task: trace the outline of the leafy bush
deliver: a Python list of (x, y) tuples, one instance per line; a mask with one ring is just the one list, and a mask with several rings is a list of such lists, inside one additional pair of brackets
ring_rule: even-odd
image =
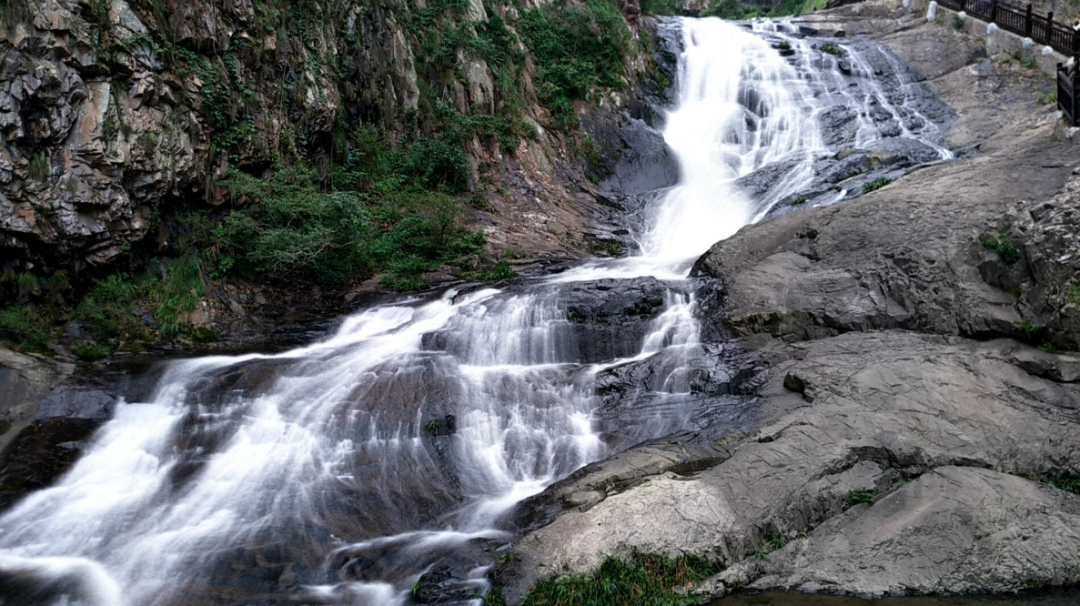
[(478, 280), (492, 281), (512, 278), (518, 275), (511, 267), (508, 261), (504, 259), (497, 262), (493, 268), (487, 271), (476, 272), (474, 275)]
[[(236, 269), (261, 277), (280, 280), (301, 273), (319, 282), (337, 283), (353, 275), (365, 275), (386, 270), (400, 277), (412, 276), (477, 253), (485, 246), (482, 232), (464, 228), (465, 203), (446, 193), (409, 189), (400, 174), (389, 174), (373, 185), (371, 194), (353, 191), (323, 192), (314, 186), (310, 172), (288, 168), (263, 181), (233, 170), (220, 182), (239, 198), (259, 202), (229, 215), (214, 233), (218, 253), (234, 261)], [(391, 287), (421, 286), (422, 282), (394, 280)], [(411, 161), (421, 159), (411, 151), (404, 164), (407, 172)], [(355, 180), (363, 179), (363, 166), (354, 166)], [(370, 201), (377, 191), (381, 199)]]
[(821, 52), (832, 55), (837, 56), (841, 56), (845, 54), (845, 50), (832, 42), (825, 42), (820, 48)]
[(575, 100), (585, 99), (593, 86), (622, 87), (625, 70), (624, 58), (630, 49), (630, 34), (622, 15), (614, 3), (597, 0), (586, 0), (582, 5), (573, 5), (564, 1), (550, 6), (528, 10), (521, 17), (519, 27), (534, 58), (541, 83), (540, 90), (541, 100), (555, 118), (557, 125), (566, 126), (577, 122), (572, 105)]
[(964, 25), (964, 20), (959, 13), (954, 13), (952, 16), (952, 25), (954, 29), (959, 30), (963, 29)]
[(323, 193), (314, 186), (311, 174), (304, 169), (291, 168), (279, 171), (267, 179), (259, 179), (236, 170), (229, 170), (219, 182), (239, 200), (250, 205), (227, 216), (214, 234), (220, 253), (234, 259), (237, 269), (278, 280), (304, 270), (320, 281), (331, 282), (339, 281), (351, 273), (368, 270), (364, 246), (370, 239), (373, 228), (368, 212), (357, 195), (346, 193)]
[(139, 290), (126, 273), (116, 273), (96, 281), (81, 301), (73, 314), (74, 319), (89, 325), (94, 342), (113, 351), (126, 349), (136, 351), (141, 350), (144, 343), (150, 339), (150, 334), (146, 327), (130, 312), (139, 295)]
[(882, 188), (891, 183), (891, 179), (882, 177), (863, 184), (862, 189), (863, 193), (866, 194)]
[(990, 250), (994, 250), (1006, 264), (1016, 264), (1020, 259), (1020, 254), (1018, 250), (1011, 240), (1009, 234), (1002, 232), (998, 232), (990, 236), (982, 238), (980, 242), (983, 247)]
[(628, 563), (608, 556), (592, 574), (548, 578), (535, 583), (522, 602), (522, 606), (622, 606), (628, 604), (647, 604), (655, 606), (691, 605), (699, 602), (688, 591), (720, 569), (701, 558), (685, 556), (672, 559), (654, 555), (647, 555), (635, 552)]

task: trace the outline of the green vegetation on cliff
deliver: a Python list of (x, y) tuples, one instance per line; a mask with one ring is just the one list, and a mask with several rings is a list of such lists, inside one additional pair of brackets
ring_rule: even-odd
[(712, 0), (707, 8), (701, 12), (701, 16), (709, 16), (732, 20), (744, 20), (761, 17), (775, 17), (801, 15), (823, 9), (828, 0), (766, 0), (762, 2), (752, 2), (740, 0)]
[(549, 7), (532, 9), (524, 13), (519, 25), (533, 55), (542, 84), (539, 95), (560, 126), (576, 124), (573, 101), (586, 98), (590, 90), (597, 86), (621, 89), (625, 84), (625, 61), (630, 49), (630, 35), (624, 24), (622, 15), (612, 3), (601, 0), (588, 0), (579, 4), (564, 1)]
[[(556, 0), (541, 7), (526, 7), (516, 0), (397, 0), (374, 4), (357, 0), (267, 0), (204, 11), (211, 4), (198, 0), (182, 7), (157, 0), (132, 0), (117, 13), (98, 0), (47, 8), (21, 0), (0, 8), (0, 29), (19, 27), (30, 35), (49, 20), (73, 21), (72, 35), (92, 49), (92, 77), (109, 76), (98, 132), (88, 134), (112, 160), (123, 158), (123, 173), (93, 163), (81, 173), (59, 163), (58, 147), (22, 150), (27, 184), (11, 202), (33, 209), (42, 234), (17, 234), (23, 259), (0, 267), (0, 339), (25, 350), (48, 352), (58, 340), (89, 359), (117, 350), (136, 351), (164, 336), (199, 340), (213, 337), (195, 329), (191, 315), (233, 281), (296, 288), (353, 285), (378, 274), (385, 289), (406, 290), (424, 288), (423, 273), (438, 271), (475, 279), (504, 279), (515, 275), (507, 263), (483, 266), (483, 231), (465, 225), (471, 208), (495, 213), (486, 199), (501, 172), (521, 170), (513, 158), (522, 142), (539, 139), (538, 125), (550, 134), (534, 146), (550, 158), (577, 155), (583, 164), (600, 154), (577, 127), (577, 111), (599, 92), (626, 88), (638, 45), (615, 0)], [(82, 196), (121, 201), (120, 211), (86, 221), (113, 221), (90, 237), (49, 223)], [(132, 103), (133, 72), (154, 85)]]

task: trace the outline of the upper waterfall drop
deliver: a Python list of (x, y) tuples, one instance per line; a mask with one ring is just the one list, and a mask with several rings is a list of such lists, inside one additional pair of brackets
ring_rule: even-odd
[(735, 180), (767, 165), (789, 159), (809, 164), (815, 152), (825, 151), (802, 75), (763, 39), (740, 25), (714, 18), (681, 20), (683, 51), (681, 55), (676, 106), (668, 113), (664, 137), (680, 164), (681, 182), (662, 197), (653, 213), (652, 225), (641, 237), (642, 255), (675, 263), (699, 256), (717, 241), (727, 238), (755, 218), (759, 204), (736, 184)]

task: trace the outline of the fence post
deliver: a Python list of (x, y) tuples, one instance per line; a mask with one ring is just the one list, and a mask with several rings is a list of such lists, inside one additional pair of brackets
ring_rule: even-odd
[(1070, 97), (1071, 109), (1071, 117), (1072, 126), (1077, 126), (1080, 115), (1080, 99), (1078, 99), (1077, 90), (1080, 86), (1080, 66), (1077, 62), (1080, 57), (1074, 55), (1073, 60), (1073, 67), (1069, 73), (1069, 80), (1072, 88)]
[(1032, 6), (1029, 2), (1026, 7), (1025, 28), (1025, 36), (1030, 37), (1032, 33)]
[(1047, 15), (1046, 36), (1046, 44), (1052, 45), (1052, 39), (1053, 25), (1054, 25), (1053, 21), (1054, 11), (1049, 11)]
[(1074, 57), (1074, 62), (1077, 55), (1080, 54), (1080, 31), (1074, 27), (1073, 31), (1072, 40), (1071, 50)]
[(992, 0), (991, 2), (990, 15), (990, 19), (989, 19), (991, 23), (996, 23), (997, 9), (997, 0)]

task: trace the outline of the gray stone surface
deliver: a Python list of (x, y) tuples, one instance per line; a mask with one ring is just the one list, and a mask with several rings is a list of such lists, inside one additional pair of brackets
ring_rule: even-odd
[[(972, 581), (959, 590), (1003, 591), (1015, 589), (1030, 579), (1068, 580), (1080, 559), (1073, 549), (1053, 551), (1073, 538), (1062, 532), (1048, 550), (1026, 548), (1024, 528), (1055, 517), (1062, 525), (1074, 521), (1080, 498), (1006, 474), (1040, 476), (1080, 467), (1080, 386), (1029, 374), (1017, 363), (1035, 354), (1007, 339), (986, 343), (884, 330), (788, 344), (764, 336), (757, 347), (773, 364), (773, 377), (765, 387), (759, 418), (768, 424), (744, 438), (734, 433), (717, 440), (697, 471), (676, 470), (639, 450), (622, 456), (623, 462), (644, 456), (649, 474), (636, 478), (633, 489), (606, 496), (560, 486), (567, 509), (552, 523), (526, 536), (516, 546), (517, 561), (503, 577), (512, 603), (534, 579), (552, 573), (589, 571), (606, 555), (624, 556), (632, 549), (675, 555), (686, 553), (706, 556), (729, 567), (730, 583), (825, 589), (829, 570), (855, 571), (827, 587), (830, 591), (869, 593), (923, 593), (949, 590), (943, 582), (967, 574)], [(910, 519), (903, 541), (829, 551), (820, 576), (802, 560), (771, 574), (751, 555), (767, 535), (780, 534), (795, 540), (799, 532), (809, 532), (811, 544), (824, 551), (857, 512), (867, 517), (859, 523), (868, 529)], [(968, 556), (971, 533), (994, 538), (981, 544), (989, 552), (1022, 559), (1022, 566), (993, 568)], [(904, 495), (928, 485), (928, 494), (942, 490), (927, 473), (949, 478), (955, 488), (920, 509), (896, 510), (889, 502), (920, 503)], [(916, 552), (941, 554), (926, 574), (889, 564), (894, 560)], [(975, 526), (970, 521), (982, 501), (998, 498), (997, 485), (1004, 485), (1009, 498), (996, 501), (1001, 515), (982, 514)], [(848, 509), (852, 489), (873, 490), (880, 503)], [(1045, 354), (1044, 362), (1064, 373), (1078, 362), (1074, 356)], [(860, 564), (875, 571), (873, 578)], [(721, 592), (731, 585), (714, 585)]]
[(38, 357), (21, 354), (0, 346), (0, 454), (22, 429), (38, 416), (40, 401), (63, 379), (74, 371), (73, 365), (65, 364), (52, 364)]

